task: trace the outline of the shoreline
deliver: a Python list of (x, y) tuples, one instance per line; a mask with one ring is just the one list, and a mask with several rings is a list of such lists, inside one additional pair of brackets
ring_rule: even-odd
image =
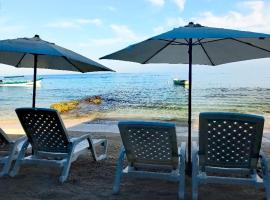
[[(90, 132), (94, 134), (105, 133), (109, 135), (115, 135), (115, 134), (119, 135), (119, 130), (117, 125), (118, 121), (124, 120), (128, 120), (159, 121), (171, 122), (176, 124), (176, 130), (177, 136), (182, 138), (183, 140), (187, 140), (187, 134), (188, 130), (186, 121), (165, 120), (155, 119), (144, 117), (138, 114), (138, 115), (117, 114), (112, 112), (105, 113), (96, 113), (93, 115), (74, 116), (63, 114), (61, 117), (66, 127), (69, 132), (74, 132), (88, 133)], [(6, 134), (13, 135), (25, 135), (24, 131), (18, 119), (10, 119), (0, 120), (0, 128), (4, 130)], [(264, 131), (263, 142), (270, 143), (270, 123), (265, 123), (264, 127)], [(198, 140), (198, 120), (192, 120), (192, 140)]]

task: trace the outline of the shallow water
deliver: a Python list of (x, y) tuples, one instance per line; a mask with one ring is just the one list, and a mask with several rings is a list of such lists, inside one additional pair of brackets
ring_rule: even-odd
[[(89, 105), (84, 107), (79, 111), (85, 113), (111, 111), (122, 114), (134, 114), (144, 116), (147, 114), (148, 118), (172, 120), (186, 119), (187, 113), (187, 106), (188, 90), (180, 86), (173, 85), (173, 78), (180, 77), (172, 73), (163, 74), (159, 73), (87, 73), (89, 74), (55, 75), (43, 75), (42, 86), (37, 89), (37, 107), (48, 107), (53, 103), (60, 101), (82, 99), (88, 96), (100, 95), (103, 100), (102, 104), (98, 106)], [(208, 71), (203, 69), (194, 72), (193, 81), (193, 116), (196, 120), (199, 112), (206, 111), (232, 111), (261, 114), (268, 116), (270, 112), (270, 84), (269, 75), (261, 76), (259, 80), (256, 76), (252, 81), (247, 81), (246, 77), (237, 76), (225, 70), (221, 73), (217, 70)], [(14, 108), (31, 106), (32, 91), (32, 87), (0, 87), (0, 118), (15, 118)]]

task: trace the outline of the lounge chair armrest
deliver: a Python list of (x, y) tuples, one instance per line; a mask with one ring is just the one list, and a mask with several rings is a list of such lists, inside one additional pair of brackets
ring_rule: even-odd
[(184, 142), (182, 142), (180, 147), (178, 148), (178, 152), (180, 163), (180, 165), (179, 170), (180, 174), (184, 175), (185, 173), (186, 157), (186, 143)]
[(193, 141), (192, 144), (192, 176), (193, 178), (196, 177), (197, 173), (198, 175), (199, 166), (199, 162), (198, 151), (198, 147), (197, 142)]
[(118, 162), (120, 162), (124, 160), (125, 154), (126, 153), (125, 150), (124, 146), (122, 145), (120, 149), (118, 158)]
[(71, 142), (74, 146), (86, 139), (90, 139), (90, 134), (86, 134), (84, 135), (83, 135), (77, 138), (74, 138)]
[(23, 137), (17, 138), (14, 142), (13, 140), (14, 144), (15, 145), (16, 145), (22, 142), (28, 138), (25, 136), (21, 136)]
[(186, 158), (186, 143), (184, 142), (183, 141), (178, 149), (178, 154), (180, 158), (180, 162), (184, 162), (185, 164)]
[(122, 145), (120, 149), (118, 159), (116, 165), (116, 170), (114, 182), (113, 187), (113, 192), (114, 194), (118, 194), (119, 193), (120, 185), (121, 178), (123, 173), (122, 168), (123, 170), (123, 166), (125, 155), (125, 149), (123, 145)]
[(192, 155), (192, 164), (194, 161), (198, 162), (198, 147), (197, 142), (193, 141), (192, 144), (192, 153), (191, 151)]

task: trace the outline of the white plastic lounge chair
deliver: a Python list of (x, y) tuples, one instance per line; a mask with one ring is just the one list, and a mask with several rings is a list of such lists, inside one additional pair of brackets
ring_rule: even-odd
[(0, 129), (0, 150), (2, 154), (3, 152), (3, 156), (0, 156), (0, 163), (4, 165), (3, 166), (1, 173), (0, 171), (0, 177), (8, 175), (13, 159), (14, 160), (17, 158), (18, 154), (21, 149), (23, 143), (26, 139), (26, 137), (24, 136), (19, 138), (14, 141), (9, 138), (1, 128)]
[[(114, 195), (118, 193), (120, 188), (120, 182), (123, 175), (141, 178), (150, 178), (163, 179), (171, 181), (179, 182), (179, 189), (178, 193), (179, 199), (184, 199), (185, 181), (185, 143), (181, 143), (181, 147), (177, 148), (177, 143), (175, 127), (174, 123), (147, 122), (129, 121), (124, 122), (119, 122), (118, 126), (119, 126), (121, 137), (124, 145), (121, 148), (117, 164), (116, 173), (113, 188)], [(126, 154), (128, 165), (124, 170), (123, 168), (123, 163)], [(169, 170), (164, 173), (164, 169)]]
[[(246, 184), (253, 185), (257, 187), (265, 187), (267, 199), (270, 200), (270, 183), (267, 159), (262, 151), (260, 151), (263, 132), (264, 118), (259, 116), (253, 115), (233, 113), (201, 113), (199, 119), (199, 151), (196, 142), (193, 142), (192, 155), (192, 199), (195, 200), (198, 198), (198, 188), (199, 184), (208, 183)], [(262, 179), (257, 173), (257, 167), (259, 159), (262, 171)]]
[[(71, 163), (76, 160), (78, 156), (86, 152), (90, 149), (93, 157), (97, 161), (106, 158), (107, 148), (107, 140), (103, 139), (91, 139), (90, 135), (87, 134), (77, 138), (69, 138), (64, 125), (57, 111), (52, 109), (36, 108), (17, 108), (16, 112), (21, 123), (28, 138), (24, 144), (13, 169), (9, 175), (14, 176), (18, 173), (19, 168), (23, 164), (32, 164), (55, 165), (63, 168), (62, 173), (59, 179), (60, 182), (64, 182), (68, 176)], [(29, 143), (31, 144), (33, 150), (32, 155), (25, 157), (25, 150)], [(104, 150), (102, 155), (97, 156), (95, 148), (101, 145)]]

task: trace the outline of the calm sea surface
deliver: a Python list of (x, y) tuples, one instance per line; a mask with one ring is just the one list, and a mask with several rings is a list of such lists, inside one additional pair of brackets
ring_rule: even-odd
[[(181, 72), (177, 73), (96, 73), (64, 75), (43, 75), (42, 85), (37, 90), (37, 107), (48, 107), (53, 103), (61, 101), (82, 99), (88, 96), (98, 95), (102, 97), (103, 103), (99, 106), (91, 106), (83, 108), (83, 112), (87, 113), (99, 111), (103, 112), (110, 111), (129, 114), (147, 115), (149, 118), (174, 120), (175, 119), (185, 119), (187, 115), (187, 106), (188, 90), (180, 86), (173, 85), (173, 78), (181, 76)], [(247, 72), (237, 71), (233, 73), (228, 70), (215, 70), (201, 68), (200, 70), (194, 70), (193, 83), (193, 116), (196, 120), (199, 112), (206, 111), (238, 111), (240, 112), (262, 114), (269, 117), (270, 109), (270, 72), (256, 77), (255, 71)], [(16, 118), (14, 109), (18, 107), (24, 107), (31, 106), (32, 87), (0, 87), (0, 118)], [(185, 74), (182, 78), (186, 78)]]

